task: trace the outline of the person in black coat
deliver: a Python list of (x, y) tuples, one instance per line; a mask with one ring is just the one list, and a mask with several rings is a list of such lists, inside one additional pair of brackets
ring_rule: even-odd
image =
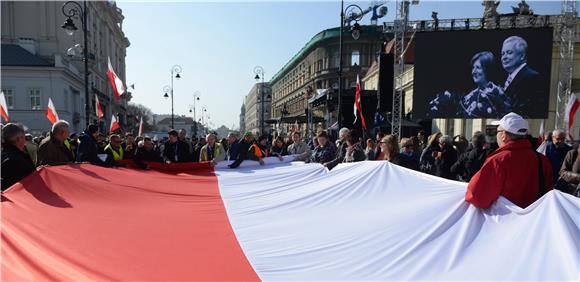
[(1, 190), (3, 191), (15, 184), (36, 170), (33, 162), (26, 151), (25, 147), (26, 141), (25, 136), (25, 132), (21, 125), (9, 123), (2, 128), (2, 138), (1, 169), (2, 173), (1, 186)]
[(548, 108), (545, 91), (549, 89), (543, 89), (540, 84), (543, 80), (539, 73), (527, 65), (527, 42), (522, 38), (518, 36), (511, 36), (503, 42), (501, 53), (501, 60), (502, 66), (508, 75), (503, 86), (504, 94), (507, 100), (504, 110), (499, 116), (502, 116), (510, 112), (514, 112), (526, 117), (531, 113), (536, 113)]
[(337, 150), (335, 158), (332, 160), (323, 164), (325, 166), (330, 170), (340, 163), (342, 163), (346, 155), (346, 150), (348, 146), (346, 139), (347, 139), (350, 132), (348, 128), (342, 128), (339, 132), (340, 143)]
[(472, 177), (479, 171), (485, 161), (487, 157), (493, 150), (484, 148), (485, 142), (485, 135), (481, 132), (477, 131), (473, 136), (472, 141), (472, 147), (466, 152), (460, 156), (458, 160), (451, 168), (452, 173), (460, 176), (465, 181), (469, 182)]
[(163, 161), (158, 151), (154, 149), (154, 145), (150, 137), (144, 137), (142, 143), (137, 148), (133, 157), (133, 162), (139, 167), (143, 169), (149, 169), (149, 165), (144, 162), (157, 162), (162, 163)]
[(451, 137), (447, 135), (443, 135), (445, 136), (440, 137), (439, 142), (441, 148), (441, 152), (434, 152), (433, 155), (435, 159), (435, 175), (441, 177), (453, 180), (456, 180), (456, 174), (451, 171), (451, 166), (457, 162), (458, 157), (457, 152), (453, 147), (452, 143), (453, 141)]
[(254, 157), (250, 149), (254, 143), (254, 138), (252, 133), (248, 131), (244, 134), (244, 138), (238, 143), (238, 155), (237, 159), (231, 164), (227, 166), (230, 168), (236, 168), (245, 160), (249, 159), (253, 159)]
[(178, 162), (182, 163), (183, 162), (191, 162), (191, 156), (189, 153), (189, 145), (182, 141), (178, 137), (178, 133), (175, 129), (168, 132), (169, 138), (165, 145), (163, 152), (163, 158), (166, 163)]
[(110, 164), (107, 163), (99, 158), (98, 155), (105, 152), (100, 152), (100, 148), (97, 142), (97, 138), (99, 134), (99, 130), (98, 125), (92, 124), (79, 136), (80, 143), (77, 150), (77, 161), (82, 162), (90, 162), (91, 164), (106, 167), (110, 167)]

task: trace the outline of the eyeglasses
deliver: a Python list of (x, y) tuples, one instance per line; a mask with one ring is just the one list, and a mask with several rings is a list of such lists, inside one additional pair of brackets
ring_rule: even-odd
[(381, 144), (386, 144), (389, 142), (383, 141), (378, 142)]

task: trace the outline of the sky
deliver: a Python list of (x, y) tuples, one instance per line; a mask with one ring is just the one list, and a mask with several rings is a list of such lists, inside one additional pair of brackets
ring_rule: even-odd
[[(151, 2), (117, 1), (125, 17), (123, 29), (131, 44), (127, 49), (126, 66), (126, 85), (135, 84), (132, 102), (145, 105), (157, 114), (171, 114), (171, 99), (163, 99), (163, 87), (171, 84), (171, 67), (176, 64), (182, 67), (181, 79), (174, 81), (174, 102), (175, 114), (194, 117), (189, 111), (193, 105), (193, 94), (199, 90), (200, 100), (196, 102), (197, 114), (199, 120), (202, 106), (206, 107), (211, 127), (216, 128), (222, 125), (238, 128), (240, 109), (244, 99), (255, 82), (254, 66), (263, 66), (266, 82), (275, 74), (316, 34), (325, 29), (336, 27), (340, 24), (340, 1), (308, 2), (304, 1), (214, 2)], [(431, 11), (437, 11), (439, 19), (464, 18), (475, 18), (483, 16), (481, 1), (421, 1), (418, 5), (410, 6), (410, 20), (431, 19)], [(527, 0), (535, 14), (560, 14), (561, 5), (559, 1), (540, 2)], [(394, 21), (396, 7), (395, 1), (385, 1), (389, 13), (378, 23)], [(502, 1), (497, 11), (501, 13), (511, 13), (511, 6), (517, 6), (517, 2)], [(355, 3), (364, 9), (369, 6), (369, 2), (345, 2), (345, 6)], [(362, 22), (368, 25), (370, 20), (368, 14)]]

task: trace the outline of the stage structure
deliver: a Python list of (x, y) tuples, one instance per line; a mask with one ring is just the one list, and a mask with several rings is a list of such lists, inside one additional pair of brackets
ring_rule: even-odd
[(401, 87), (402, 77), (401, 73), (404, 69), (404, 61), (401, 56), (405, 49), (412, 42), (415, 31), (443, 31), (489, 29), (507, 29), (541, 27), (553, 27), (555, 31), (555, 40), (559, 40), (560, 44), (558, 78), (557, 77), (558, 89), (556, 107), (557, 111), (555, 119), (556, 127), (560, 128), (564, 127), (564, 112), (568, 98), (571, 93), (573, 70), (574, 39), (577, 19), (576, 1), (562, 0), (562, 13), (558, 15), (535, 15), (531, 13), (519, 13), (505, 14), (489, 13), (487, 17), (477, 18), (449, 19), (438, 19), (435, 13), (432, 20), (409, 21), (408, 17), (410, 4), (418, 4), (418, 1), (397, 1), (397, 17), (393, 23), (383, 23), (383, 33), (388, 34), (395, 34), (395, 85), (393, 93), (392, 134), (400, 134), (402, 111), (403, 90)]
[(573, 73), (573, 68), (574, 40), (576, 25), (576, 19), (577, 15), (576, 8), (576, 1), (572, 0), (562, 0), (562, 12), (559, 24), (560, 28), (559, 32), (560, 38), (560, 50), (559, 54), (560, 58), (558, 73), (558, 86), (555, 123), (555, 128), (568, 128), (565, 124), (565, 114), (566, 104), (570, 95), (574, 95), (571, 92)]

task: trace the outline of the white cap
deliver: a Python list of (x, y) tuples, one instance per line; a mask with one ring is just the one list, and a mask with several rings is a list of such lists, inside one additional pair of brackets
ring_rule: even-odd
[(527, 121), (518, 114), (511, 112), (506, 115), (499, 121), (494, 121), (490, 124), (494, 125), (498, 125), (502, 129), (510, 133), (518, 135), (527, 135), (529, 128)]

